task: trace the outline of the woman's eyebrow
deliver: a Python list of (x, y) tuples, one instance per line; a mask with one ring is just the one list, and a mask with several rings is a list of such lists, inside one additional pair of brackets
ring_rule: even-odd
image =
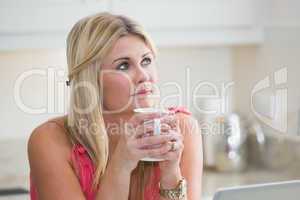
[[(116, 59), (111, 63), (114, 63), (119, 60), (128, 60), (131, 58), (127, 57), (121, 57)], [(142, 58), (149, 54), (151, 54), (151, 51), (148, 52), (143, 54), (142, 57)]]
[(153, 53), (150, 51), (146, 53), (141, 56), (144, 57), (147, 55)]

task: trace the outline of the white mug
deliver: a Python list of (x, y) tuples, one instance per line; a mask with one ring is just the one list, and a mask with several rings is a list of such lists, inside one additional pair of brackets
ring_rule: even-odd
[[(160, 109), (148, 107), (146, 108), (140, 108), (134, 109), (134, 112), (137, 113), (149, 113), (147, 114), (154, 113), (159, 113), (163, 114), (164, 113), (168, 113), (168, 111), (163, 109)], [(150, 123), (154, 123), (154, 135), (159, 135), (161, 132), (161, 128), (160, 119), (156, 118), (153, 120), (152, 120), (144, 122), (144, 124)], [(153, 158), (149, 157), (147, 157), (140, 159), (143, 161), (163, 161), (164, 159)]]

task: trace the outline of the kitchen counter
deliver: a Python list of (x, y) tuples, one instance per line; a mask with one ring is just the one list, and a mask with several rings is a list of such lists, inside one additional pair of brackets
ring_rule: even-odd
[[(21, 188), (28, 190), (29, 188), (29, 165), (27, 157), (27, 141), (23, 139), (14, 140), (16, 139), (9, 140), (4, 140), (0, 141), (0, 181), (0, 189)], [(0, 196), (0, 200), (29, 200), (29, 195), (27, 194), (23, 195), (14, 195)]]
[(5, 196), (1, 197), (0, 195), (0, 200), (29, 200), (29, 195), (12, 195), (10, 196)]
[[(300, 179), (300, 173), (295, 171), (289, 170), (274, 170), (258, 169), (252, 168), (240, 173), (222, 173), (211, 170), (205, 169), (203, 175), (203, 185), (202, 189), (203, 193), (203, 200), (211, 200), (214, 193), (220, 188), (228, 187), (245, 185), (263, 183), (281, 181)], [(7, 180), (6, 185), (13, 186), (19, 186), (29, 189), (26, 186), (28, 182), (25, 177), (11, 177)], [(0, 200), (29, 200), (29, 195), (15, 195), (13, 196), (9, 196), (1, 197), (0, 195)]]
[(243, 172), (237, 173), (222, 173), (211, 170), (205, 169), (203, 173), (203, 179), (202, 190), (204, 198), (203, 200), (211, 200), (214, 193), (220, 188), (238, 186), (254, 184), (274, 182), (281, 181), (296, 180), (300, 180), (300, 173), (295, 170), (271, 170), (255, 168), (251, 168)]

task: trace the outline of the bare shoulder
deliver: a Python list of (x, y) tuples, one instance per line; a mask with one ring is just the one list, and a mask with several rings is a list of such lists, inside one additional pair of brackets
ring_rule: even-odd
[(58, 120), (54, 121), (59, 123), (47, 122), (40, 125), (33, 130), (28, 142), (28, 156), (31, 174), (31, 177), (37, 189), (39, 199), (49, 200), (54, 199), (62, 200), (65, 199), (72, 199), (81, 200), (85, 199), (76, 175), (71, 165), (70, 160), (71, 147), (64, 130), (60, 125), (62, 121)]
[[(63, 117), (59, 117), (54, 119), (58, 124), (51, 122), (47, 121), (41, 124), (33, 130), (30, 136), (27, 144), (28, 152), (29, 156), (36, 153), (37, 151), (41, 152), (42, 151), (47, 151), (49, 155), (53, 154), (54, 155), (59, 155), (63, 156), (67, 159), (70, 157), (68, 156), (71, 151), (71, 144), (66, 135), (66, 134), (65, 130), (61, 127), (63, 127)], [(51, 149), (51, 152), (48, 150)]]

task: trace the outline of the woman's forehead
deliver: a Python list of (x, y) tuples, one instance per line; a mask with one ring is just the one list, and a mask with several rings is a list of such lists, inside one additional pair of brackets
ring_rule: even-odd
[(124, 36), (118, 39), (114, 45), (111, 50), (107, 55), (105, 60), (110, 61), (108, 60), (112, 61), (115, 59), (122, 57), (141, 57), (146, 53), (151, 52), (151, 50), (144, 41), (143, 39), (137, 36), (131, 35), (127, 35), (129, 36)]

